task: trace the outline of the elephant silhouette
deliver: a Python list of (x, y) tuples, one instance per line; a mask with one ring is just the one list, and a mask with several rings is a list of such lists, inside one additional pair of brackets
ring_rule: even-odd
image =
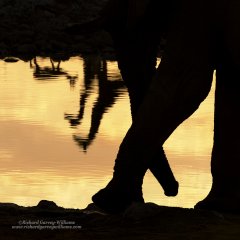
[[(161, 62), (146, 94), (138, 110), (137, 115), (123, 141), (119, 149), (115, 163), (113, 178), (106, 187), (92, 197), (94, 203), (109, 212), (115, 212), (122, 211), (134, 201), (143, 201), (141, 187), (144, 174), (152, 157), (176, 128), (195, 111), (208, 94), (211, 88), (213, 72), (216, 69), (216, 84), (214, 130), (214, 142), (211, 163), (211, 170), (213, 179), (211, 191), (205, 199), (196, 204), (195, 208), (225, 211), (239, 212), (240, 190), (240, 155), (238, 149), (240, 144), (239, 135), (240, 131), (239, 124), (239, 93), (237, 84), (240, 68), (240, 30), (239, 26), (240, 20), (240, 3), (234, 0), (226, 1), (208, 1), (204, 0), (198, 3), (188, 0), (183, 0), (171, 24), (167, 33), (167, 41)], [(140, 27), (147, 23), (145, 19), (142, 23), (140, 20)]]
[[(123, 1), (113, 0), (107, 4), (99, 21), (91, 22), (95, 29), (103, 27), (112, 35), (115, 45), (120, 69), (124, 80), (129, 90), (133, 122), (121, 144), (115, 162), (113, 177), (106, 187), (93, 196), (92, 200), (96, 205), (109, 212), (121, 212), (134, 201), (144, 202), (141, 188), (144, 174), (159, 151), (166, 140), (176, 128), (196, 110), (209, 93), (212, 82), (213, 71), (216, 70), (216, 82), (214, 132), (214, 142), (211, 163), (211, 170), (213, 179), (212, 188), (205, 200), (199, 202), (195, 207), (223, 211), (239, 211), (240, 189), (239, 169), (240, 165), (238, 147), (240, 142), (239, 114), (235, 113), (239, 110), (237, 80), (240, 68), (240, 37), (239, 18), (240, 2), (232, 0), (227, 1), (205, 0), (197, 3), (190, 0), (175, 1), (139, 0), (127, 0)], [(166, 37), (166, 44), (160, 64), (155, 72), (155, 63), (157, 45), (164, 33)], [(77, 32), (84, 28), (80, 25), (70, 27), (70, 32)], [(157, 163), (167, 162), (163, 157)], [(169, 185), (169, 174), (165, 179)], [(163, 168), (157, 172), (164, 174)], [(136, 53), (137, 59), (131, 58)]]
[[(158, 51), (158, 45), (164, 28), (160, 28), (162, 32), (156, 31), (152, 28), (152, 24), (155, 24), (156, 16), (150, 13), (155, 9), (155, 6), (150, 5), (150, 10), (145, 11), (148, 14), (144, 14), (144, 10), (148, 5), (148, 1), (142, 2), (140, 11), (138, 11), (137, 18), (141, 19), (141, 24), (137, 24), (137, 26), (133, 28), (135, 16), (130, 16), (129, 12), (135, 12), (133, 1), (121, 1), (113, 0), (108, 2), (103, 10), (102, 10), (100, 18), (84, 24), (76, 24), (67, 27), (66, 32), (73, 34), (82, 34), (102, 28), (109, 32), (112, 37), (116, 52), (117, 60), (122, 77), (128, 89), (131, 105), (132, 118), (134, 122), (138, 109), (150, 85), (152, 79), (156, 71), (156, 59)], [(175, 179), (168, 162), (162, 147), (160, 147), (156, 154), (152, 157), (148, 167), (163, 188), (166, 196), (175, 196), (178, 192), (178, 183)], [(158, 5), (158, 0), (153, 3)]]

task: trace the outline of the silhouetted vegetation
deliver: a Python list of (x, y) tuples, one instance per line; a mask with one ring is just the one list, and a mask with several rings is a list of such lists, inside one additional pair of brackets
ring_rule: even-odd
[(64, 32), (64, 28), (69, 24), (76, 22), (86, 22), (96, 17), (107, 0), (90, 0), (92, 1), (76, 0), (67, 1), (61, 0), (28, 0), (24, 1), (16, 0), (0, 0), (0, 29), (1, 33), (0, 38), (0, 57), (3, 58), (7, 56), (15, 56), (29, 60), (36, 55), (47, 55), (59, 53), (63, 53), (66, 55), (74, 55), (79, 53), (100, 52), (112, 54), (112, 44), (111, 39), (106, 32), (100, 31), (92, 34), (77, 36), (70, 36)]

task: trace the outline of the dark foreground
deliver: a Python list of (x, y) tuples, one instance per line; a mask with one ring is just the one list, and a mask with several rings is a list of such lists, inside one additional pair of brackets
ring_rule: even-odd
[(107, 240), (114, 239), (150, 239), (159, 239), (163, 240), (168, 239), (185, 240), (190, 239), (219, 240), (224, 239), (229, 240), (236, 239), (240, 239), (240, 215), (228, 214), (223, 214), (215, 212), (159, 206), (152, 203), (140, 204), (134, 204), (121, 215), (107, 215), (99, 211), (91, 204), (85, 210), (73, 209), (66, 209), (59, 207), (53, 202), (41, 201), (37, 206), (31, 207), (23, 207), (13, 204), (0, 204), (0, 229), (1, 239), (53, 239), (87, 239), (103, 239)]

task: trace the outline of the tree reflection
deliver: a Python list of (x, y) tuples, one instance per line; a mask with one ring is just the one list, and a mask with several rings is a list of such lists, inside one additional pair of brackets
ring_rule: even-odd
[(50, 66), (41, 66), (39, 65), (37, 57), (34, 57), (34, 58), (30, 60), (30, 66), (34, 71), (33, 70), (33, 75), (36, 80), (48, 80), (58, 78), (62, 76), (63, 76), (68, 80), (71, 87), (74, 87), (78, 78), (78, 75), (74, 74), (70, 74), (66, 71), (63, 70), (60, 66), (62, 61), (67, 60), (69, 59), (65, 59), (58, 57), (51, 57), (49, 58), (50, 62)]

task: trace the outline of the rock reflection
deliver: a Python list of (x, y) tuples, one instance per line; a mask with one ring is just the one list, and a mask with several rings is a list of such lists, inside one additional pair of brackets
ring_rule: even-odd
[(93, 92), (92, 90), (93, 86), (93, 81), (98, 81), (98, 95), (97, 99), (92, 107), (91, 122), (89, 131), (86, 137), (83, 137), (81, 133), (76, 134), (72, 135), (74, 140), (85, 152), (91, 144), (95, 138), (97, 134), (104, 114), (114, 105), (116, 101), (125, 90), (125, 86), (121, 78), (120, 74), (111, 77), (108, 73), (108, 64), (106, 59), (102, 59), (101, 57), (92, 55), (83, 57), (84, 63), (84, 89), (82, 89), (80, 96), (79, 106), (79, 110), (77, 114), (65, 114), (65, 119), (67, 119), (72, 127), (78, 128), (82, 123), (86, 106), (86, 102), (90, 97)]

